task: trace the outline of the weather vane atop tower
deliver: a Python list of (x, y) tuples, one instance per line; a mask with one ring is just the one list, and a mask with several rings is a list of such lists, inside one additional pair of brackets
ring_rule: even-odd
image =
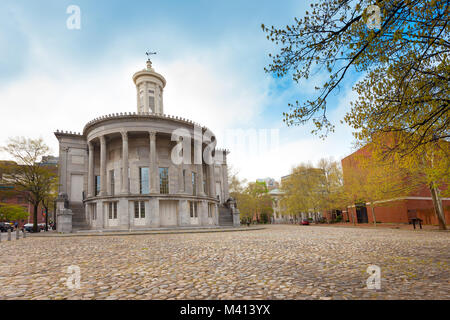
[(147, 69), (151, 69), (152, 65), (151, 58), (150, 60), (151, 55), (155, 55), (158, 53), (156, 52), (147, 52), (144, 54), (146, 54), (148, 58), (147, 63)]

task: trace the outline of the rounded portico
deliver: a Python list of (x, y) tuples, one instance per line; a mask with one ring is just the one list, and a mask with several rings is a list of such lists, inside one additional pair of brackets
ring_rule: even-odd
[[(86, 124), (82, 134), (59, 132), (54, 133), (60, 142), (61, 182), (60, 191), (67, 194), (72, 207), (83, 207), (82, 224), (91, 229), (120, 229), (125, 230), (173, 227), (214, 226), (219, 225), (219, 206), (229, 198), (228, 191), (226, 152), (215, 149), (215, 136), (210, 130), (189, 120), (163, 114), (162, 91), (166, 83), (164, 78), (153, 70), (148, 62), (147, 69), (136, 73), (133, 78), (138, 94), (137, 100), (138, 112), (113, 114), (95, 119)], [(205, 160), (205, 154), (216, 155), (212, 158)], [(82, 187), (78, 177), (82, 173)], [(77, 197), (81, 189), (83, 196)], [(72, 154), (79, 154), (77, 158)], [(78, 164), (72, 162), (77, 159)]]

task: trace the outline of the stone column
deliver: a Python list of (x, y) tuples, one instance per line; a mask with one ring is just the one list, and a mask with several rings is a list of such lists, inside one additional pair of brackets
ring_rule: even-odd
[(148, 82), (145, 82), (144, 85), (144, 92), (143, 96), (144, 102), (144, 112), (150, 112), (149, 105), (149, 101), (148, 86)]
[(160, 99), (159, 101), (160, 93), (160, 86), (158, 85), (156, 85), (155, 94), (155, 113), (159, 114), (161, 109), (160, 106)]
[(214, 164), (210, 164), (212, 165), (208, 165), (209, 177), (209, 192), (211, 197), (216, 198), (215, 185), (214, 168)]
[(183, 177), (183, 164), (181, 164), (177, 166), (178, 174), (178, 193), (181, 194), (185, 193), (184, 186), (185, 183)]
[(203, 166), (204, 165), (200, 164), (198, 165), (197, 166), (197, 172), (198, 170), (197, 177), (198, 179), (197, 184), (198, 186), (197, 190), (199, 191), (196, 193), (200, 196), (205, 196), (205, 194), (203, 186)]
[(130, 190), (129, 189), (129, 155), (128, 138), (128, 134), (125, 130), (121, 132), (122, 138), (122, 173), (121, 190), (122, 194), (129, 194)]
[(105, 136), (101, 136), (100, 139), (100, 185), (101, 183), (100, 190), (100, 196), (104, 196), (107, 195), (107, 182), (106, 161), (106, 143)]
[(88, 142), (89, 153), (88, 168), (88, 197), (92, 197), (95, 196), (94, 171), (94, 147), (92, 143), (93, 142)]
[(150, 193), (159, 193), (159, 187), (157, 181), (159, 180), (157, 179), (158, 175), (157, 159), (156, 150), (156, 132), (149, 131), (150, 143), (150, 160), (149, 173)]
[(136, 86), (137, 96), (137, 112), (139, 113), (141, 112), (140, 107), (141, 107), (140, 100), (140, 91), (139, 86)]

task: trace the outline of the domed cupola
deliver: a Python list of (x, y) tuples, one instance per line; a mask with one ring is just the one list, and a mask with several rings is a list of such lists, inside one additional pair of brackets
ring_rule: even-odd
[(141, 71), (136, 72), (133, 76), (133, 80), (136, 86), (137, 94), (137, 113), (151, 113), (162, 114), (164, 113), (163, 102), (163, 91), (166, 84), (166, 81), (164, 77), (155, 71), (152, 67), (152, 63), (150, 59), (147, 60), (147, 68)]

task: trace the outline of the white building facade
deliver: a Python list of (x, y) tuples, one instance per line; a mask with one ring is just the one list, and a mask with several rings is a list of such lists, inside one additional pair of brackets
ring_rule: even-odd
[[(223, 205), (229, 197), (228, 184), (226, 151), (215, 149), (216, 141), (213, 133), (207, 128), (185, 119), (164, 114), (163, 95), (166, 82), (163, 76), (155, 72), (149, 60), (147, 68), (134, 74), (133, 78), (137, 93), (137, 112), (114, 114), (97, 118), (86, 124), (82, 133), (63, 132), (59, 131), (55, 132), (60, 147), (59, 160), (59, 176), (60, 180), (59, 193), (67, 195), (69, 206), (73, 213), (73, 225), (75, 229), (122, 230), (133, 230), (159, 228), (210, 227), (219, 226), (219, 213), (228, 214)], [(206, 152), (215, 155), (214, 159), (207, 161), (197, 154)], [(173, 157), (181, 154), (184, 161), (180, 163)], [(181, 138), (173, 134), (180, 131), (185, 134)], [(180, 146), (186, 147), (178, 152)]]

